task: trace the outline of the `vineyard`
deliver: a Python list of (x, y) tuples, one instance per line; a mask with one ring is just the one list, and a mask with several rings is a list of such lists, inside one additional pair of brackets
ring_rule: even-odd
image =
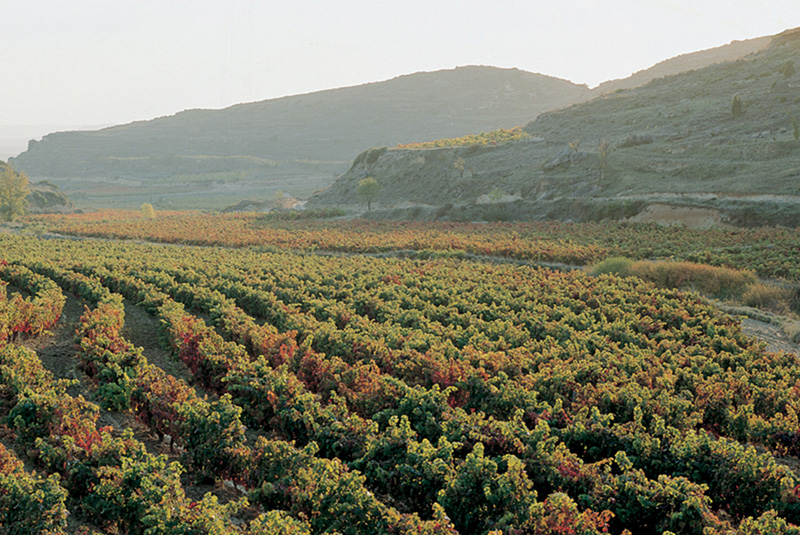
[[(739, 324), (696, 293), (657, 286), (640, 278), (552, 269), (556, 264), (589, 265), (614, 256), (682, 260), (739, 270), (791, 286), (799, 280), (800, 232), (784, 229), (697, 231), (617, 224), (426, 225), (348, 221), (267, 221), (255, 215), (160, 214), (155, 221), (124, 213), (37, 217), (38, 236), (0, 235), (0, 533), (157, 534), (387, 533), (536, 534), (663, 533), (708, 534), (800, 534), (800, 370), (797, 354), (767, 352), (762, 344), (744, 335)], [(63, 324), (67, 307), (77, 308), (70, 345), (81, 379), (66, 377), (29, 344)], [(128, 337), (133, 312), (149, 318), (141, 338), (158, 338), (174, 363), (168, 368), (152, 348), (137, 347)], [(106, 423), (133, 421), (143, 432)], [(51, 233), (97, 238), (67, 239)]]
[(800, 280), (800, 230), (787, 228), (725, 229), (696, 230), (685, 228), (611, 222), (601, 223), (568, 223), (560, 222), (484, 224), (478, 223), (458, 223), (303, 220), (286, 221), (252, 213), (215, 215), (181, 212), (164, 212), (155, 220), (142, 219), (138, 212), (101, 211), (93, 213), (65, 216), (39, 216), (36, 221), (43, 229), (68, 235), (135, 240), (142, 239), (161, 243), (245, 247), (374, 254), (398, 251), (413, 251), (430, 256), (452, 256), (479, 255), (521, 260), (586, 265), (608, 257), (622, 255), (637, 259), (665, 258), (755, 271), (761, 277)]

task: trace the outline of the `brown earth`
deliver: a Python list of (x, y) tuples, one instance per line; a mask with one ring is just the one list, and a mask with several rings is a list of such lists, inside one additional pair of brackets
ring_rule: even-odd
[(785, 352), (800, 355), (800, 345), (792, 341), (782, 328), (773, 324), (750, 318), (741, 318), (742, 328), (744, 333), (765, 343), (766, 350), (772, 352)]
[(667, 226), (680, 225), (696, 229), (724, 228), (728, 226), (723, 221), (722, 214), (718, 210), (702, 208), (674, 206), (659, 203), (649, 205), (642, 212), (627, 220), (631, 222), (644, 223), (654, 223)]

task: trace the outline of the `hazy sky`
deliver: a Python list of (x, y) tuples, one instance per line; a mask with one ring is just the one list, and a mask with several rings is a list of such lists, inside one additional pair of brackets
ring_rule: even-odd
[(168, 115), (187, 108), (219, 108), (238, 103), (387, 79), (403, 74), (477, 64), (512, 67), (555, 76), (592, 86), (608, 79), (619, 78), (673, 56), (800, 26), (800, 0), (393, 0), (2, 0), (0, 99), (0, 125), (41, 124), (79, 125), (114, 124)]

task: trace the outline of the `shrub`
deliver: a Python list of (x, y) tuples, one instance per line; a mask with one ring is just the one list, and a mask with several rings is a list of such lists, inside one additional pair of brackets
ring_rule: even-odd
[(790, 322), (785, 325), (782, 329), (787, 336), (795, 343), (800, 343), (800, 322)]
[(655, 139), (653, 136), (644, 134), (629, 134), (618, 146), (618, 148), (626, 148), (638, 146), (653, 143)]
[(742, 296), (743, 303), (747, 306), (768, 310), (778, 313), (785, 313), (788, 309), (788, 303), (790, 296), (790, 291), (781, 287), (759, 283), (755, 283), (748, 287), (745, 291)]
[(800, 313), (800, 284), (795, 286), (789, 290), (788, 305), (791, 310), (796, 313)]
[(625, 257), (611, 257), (600, 262), (590, 268), (591, 275), (612, 274), (622, 276), (626, 276), (634, 262), (633, 260)]

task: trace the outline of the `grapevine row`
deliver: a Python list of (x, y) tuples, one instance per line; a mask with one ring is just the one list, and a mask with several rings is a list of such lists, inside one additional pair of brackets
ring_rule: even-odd
[(9, 344), (0, 348), (0, 393), (8, 425), (15, 432), (17, 445), (36, 458), (38, 465), (48, 472), (59, 475), (54, 481), (60, 481), (69, 492), (70, 509), (90, 521), (130, 533), (177, 534), (188, 528), (198, 533), (231, 533), (230, 516), (247, 502), (220, 506), (210, 494), (199, 503), (194, 503), (186, 497), (180, 484), (181, 467), (177, 464), (167, 465), (164, 456), (151, 456), (129, 431), (115, 437), (110, 428), (96, 426), (100, 408), (80, 397), (75, 398), (66, 393), (64, 383), (55, 381), (32, 351)]
[[(6, 263), (0, 263), (0, 343), (10, 339), (16, 339), (21, 335), (36, 336), (53, 326), (61, 316), (65, 299), (58, 286), (48, 279), (36, 274), (22, 266), (13, 266)], [(34, 298), (23, 298), (17, 293), (9, 300), (7, 296), (7, 286), (9, 282), (18, 287), (27, 289)]]
[[(142, 353), (120, 335), (124, 317), (120, 299), (89, 277), (53, 268), (40, 267), (74, 288), (82, 296), (93, 295), (100, 303), (81, 318), (78, 336), (85, 367), (99, 384), (99, 395), (105, 404), (118, 409), (131, 408), (140, 419), (162, 435), (170, 435), (186, 452), (187, 462), (202, 474), (212, 478), (231, 479), (252, 490), (251, 496), (264, 506), (290, 509), (293, 515), (311, 518), (310, 527), (315, 530), (337, 530), (343, 533), (386, 532), (392, 529), (417, 531), (430, 529), (441, 529), (444, 525), (423, 522), (414, 516), (403, 516), (384, 506), (362, 488), (359, 474), (348, 471), (340, 462), (318, 459), (306, 449), (301, 453), (288, 443), (260, 438), (252, 451), (245, 443), (244, 428), (240, 420), (241, 408), (232, 404), (230, 395), (223, 395), (219, 401), (211, 402), (198, 398), (191, 388), (148, 363)], [(305, 466), (313, 468), (305, 487), (293, 487), (267, 493), (265, 489), (281, 469), (273, 464), (281, 461), (272, 457), (275, 447), (285, 455), (303, 456)], [(340, 504), (335, 512), (319, 509), (324, 501)], [(327, 480), (329, 489), (315, 489), (313, 483), (321, 477)], [(310, 493), (310, 499), (302, 500)]]
[[(169, 339), (178, 353), (209, 387), (225, 388), (253, 419), (253, 423), (277, 425), (280, 430), (302, 443), (319, 443), (328, 453), (344, 459), (361, 457), (361, 463), (350, 463), (365, 468), (369, 478), (386, 492), (392, 483), (398, 483), (404, 494), (423, 510), (432, 508), (436, 517), (436, 498), (449, 479), (452, 485), (459, 481), (453, 465), (453, 450), (463, 444), (453, 444), (443, 437), (438, 440), (438, 446), (433, 448), (427, 438), (417, 443), (416, 433), (409, 428), (408, 415), (386, 417), (393, 428), (405, 425), (406, 431), (398, 436), (389, 430), (390, 439), (377, 436), (377, 430), (354, 416), (348, 416), (344, 405), (334, 402), (325, 409), (309, 395), (303, 393), (302, 386), (285, 367), (271, 371), (263, 358), (248, 366), (247, 358), (199, 320), (186, 315), (181, 306), (166, 302), (157, 309), (170, 335)], [(397, 464), (406, 463), (417, 472), (421, 470), (427, 483), (421, 486), (429, 489), (426, 495), (419, 497), (419, 483), (381, 477), (379, 466), (387, 461), (382, 457), (399, 446), (410, 450), (406, 458), (393, 459)], [(139, 298), (152, 289), (129, 278), (123, 279), (106, 272), (102, 275), (116, 281), (114, 285), (136, 290)], [(580, 512), (572, 504), (570, 517), (594, 518), (600, 527), (608, 517), (603, 515), (595, 517), (591, 510)], [(484, 462), (482, 456), (483, 446), (479, 440), (471, 440), (472, 455)], [(441, 500), (461, 518), (464, 511), (458, 501)], [(437, 400), (440, 409), (448, 410), (446, 394)], [(149, 303), (166, 301), (162, 295), (143, 299)], [(415, 404), (416, 399), (412, 398), (405, 401), (407, 410)], [(429, 461), (436, 461), (437, 470), (431, 471), (428, 467)], [(516, 490), (529, 494), (529, 484)], [(495, 470), (489, 478), (500, 477)], [(414, 391), (416, 398), (426, 394)], [(455, 493), (458, 488), (454, 485), (450, 492)], [(467, 523), (459, 527), (472, 527)], [(466, 471), (469, 464), (461, 466)]]
[(800, 264), (796, 261), (800, 247), (800, 230), (786, 228), (722, 229), (697, 230), (688, 228), (611, 222), (597, 223), (574, 223), (552, 222), (476, 224), (472, 223), (345, 221), (293, 221), (265, 220), (260, 214), (165, 214), (156, 220), (143, 220), (138, 212), (103, 211), (89, 214), (44, 216), (38, 217), (55, 231), (74, 235), (148, 240), (169, 243), (239, 247), (252, 246), (290, 249), (369, 253), (410, 250), (433, 255), (453, 255), (476, 254), (543, 262), (559, 262), (585, 265), (608, 257), (623, 255), (638, 259), (653, 258), (669, 258), (755, 271), (761, 277), (782, 277), (793, 280), (800, 280)]

